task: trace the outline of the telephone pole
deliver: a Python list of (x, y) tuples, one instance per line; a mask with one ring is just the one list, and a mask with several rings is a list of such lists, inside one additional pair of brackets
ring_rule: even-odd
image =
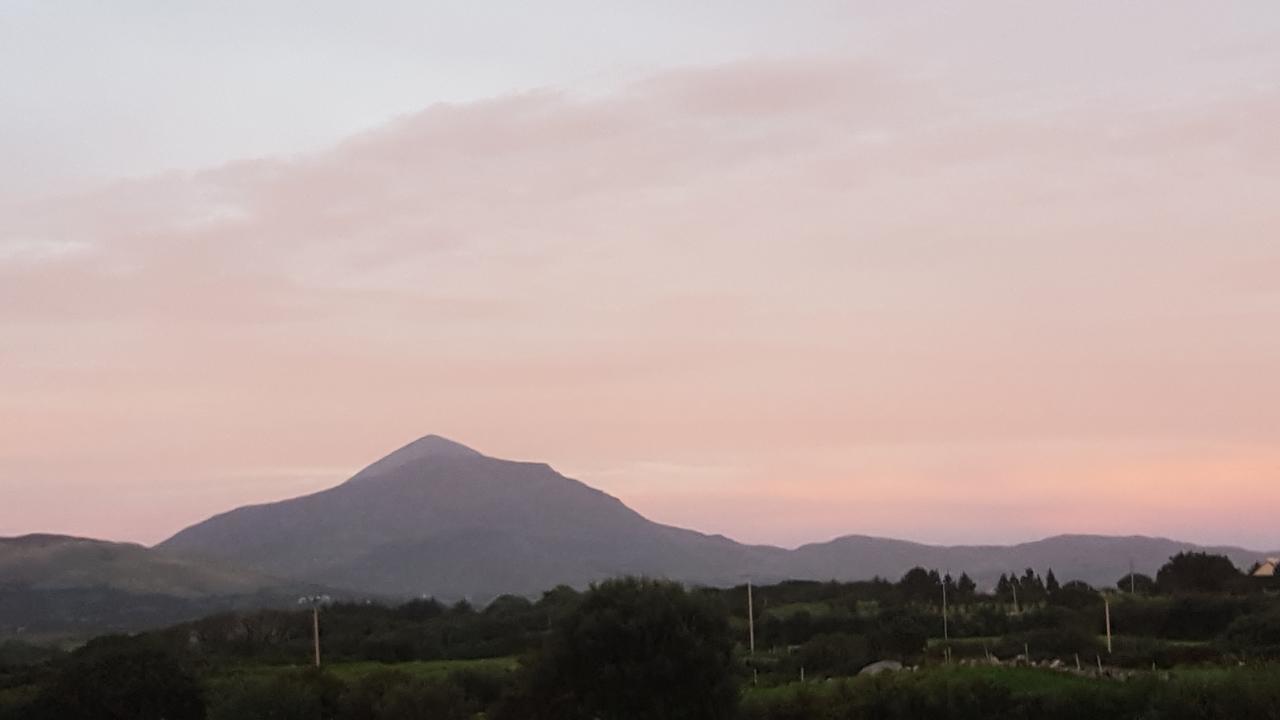
[(1112, 653), (1112, 634), (1110, 610), (1109, 595), (1104, 594), (1104, 602), (1105, 622), (1107, 643), (1107, 647), (1109, 655)]
[(313, 611), (313, 631), (314, 653), (314, 664), (318, 669), (321, 665), (320, 629), (319, 626), (319, 610), (322, 605), (327, 605), (331, 600), (329, 596), (325, 595), (318, 595), (316, 596), (306, 596), (298, 599), (298, 603), (301, 604), (309, 605)]
[(321, 667), (320, 635), (319, 634), (319, 618), (318, 616), (319, 606), (313, 606), (313, 627), (314, 649), (314, 663), (316, 668)]
[(942, 615), (944, 635), (944, 642), (949, 642), (948, 617), (947, 592), (947, 584), (950, 578), (949, 573), (944, 573), (942, 580)]
[(749, 638), (749, 648), (750, 656), (754, 656), (755, 645), (754, 632), (754, 616), (753, 609), (752, 586), (750, 579), (748, 579), (746, 584), (747, 594), (747, 607)]

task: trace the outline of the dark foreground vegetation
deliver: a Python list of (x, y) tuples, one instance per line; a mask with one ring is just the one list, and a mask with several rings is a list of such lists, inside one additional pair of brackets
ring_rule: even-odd
[[(480, 610), (465, 603), (446, 606), (427, 598), (400, 605), (337, 604), (321, 611), (324, 668), (309, 667), (313, 652), (310, 610), (222, 614), (142, 635), (101, 637), (67, 654), (18, 644), (0, 645), (0, 719), (333, 719), (492, 718), (498, 720), (706, 718), (984, 718), (1280, 718), (1280, 638), (1280, 595), (1274, 581), (1247, 577), (1215, 555), (1185, 554), (1173, 557), (1155, 577), (1124, 577), (1107, 592), (1030, 570), (1004, 577), (992, 593), (980, 593), (970, 580), (916, 568), (896, 582), (792, 582), (753, 589), (754, 651), (747, 619), (747, 589), (687, 589), (672, 583), (635, 579), (611, 580), (582, 593), (561, 586), (534, 600), (504, 595)], [(870, 676), (859, 672), (885, 659), (908, 668)], [(1106, 630), (1108, 610), (1113, 634), (1108, 652)]]

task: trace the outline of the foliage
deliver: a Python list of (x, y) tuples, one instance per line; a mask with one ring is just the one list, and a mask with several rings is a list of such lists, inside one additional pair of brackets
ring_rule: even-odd
[(808, 677), (836, 677), (856, 674), (860, 669), (876, 659), (872, 654), (872, 646), (865, 636), (846, 633), (833, 633), (816, 636), (804, 644), (794, 656), (794, 664), (804, 669)]
[(668, 718), (672, 720), (732, 718), (738, 697), (730, 632), (723, 608), (706, 594), (692, 593), (673, 583), (631, 578), (607, 581), (588, 590), (577, 609), (557, 626), (541, 653), (531, 660), (519, 694), (506, 703), (500, 717), (539, 719), (599, 718), (609, 720)]
[(1156, 585), (1161, 592), (1174, 594), (1191, 593), (1219, 593), (1227, 590), (1243, 577), (1228, 557), (1200, 552), (1183, 552), (1174, 556), (1163, 566), (1159, 570), (1156, 577)]
[(1273, 608), (1269, 612), (1239, 616), (1224, 631), (1219, 642), (1226, 649), (1246, 656), (1280, 659), (1280, 608)]
[(929, 627), (930, 619), (922, 613), (906, 608), (893, 608), (882, 613), (869, 634), (873, 651), (878, 657), (896, 659), (906, 663), (916, 659), (923, 651), (930, 635)]
[(312, 668), (302, 670), (291, 670), (266, 676), (242, 677), (220, 688), (211, 699), (209, 720), (332, 720), (338, 717), (339, 699), (343, 691), (343, 682), (326, 672)]
[(1100, 606), (1103, 602), (1101, 595), (1089, 585), (1081, 581), (1072, 580), (1063, 585), (1049, 596), (1049, 602), (1054, 605), (1077, 610), (1083, 610), (1093, 607)]
[(1124, 682), (1088, 679), (1057, 672), (1000, 668), (955, 668), (850, 679), (834, 683), (794, 685), (747, 694), (741, 716), (747, 720), (842, 720), (846, 719), (915, 720), (922, 718), (944, 718), (951, 720), (1074, 720), (1091, 717), (1100, 720), (1202, 720), (1217, 718), (1280, 718), (1280, 673), (1275, 668), (1208, 675), (1176, 675), (1164, 681), (1151, 676)]
[(35, 701), (29, 717), (68, 720), (202, 720), (205, 716), (205, 701), (203, 688), (194, 676), (182, 667), (178, 660), (167, 653), (150, 648), (105, 641), (88, 646), (62, 668)]
[(1116, 581), (1116, 587), (1121, 591), (1127, 593), (1132, 593), (1140, 595), (1150, 595), (1155, 593), (1157, 589), (1155, 580), (1149, 576), (1141, 573), (1131, 573), (1124, 576)]

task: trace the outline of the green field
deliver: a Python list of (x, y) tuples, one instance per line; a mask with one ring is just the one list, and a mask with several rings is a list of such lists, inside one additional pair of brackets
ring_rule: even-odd
[[(414, 677), (430, 679), (441, 679), (456, 671), (466, 670), (500, 674), (514, 671), (519, 664), (515, 656), (477, 659), (417, 661), (390, 663), (368, 661), (340, 662), (324, 665), (322, 669), (344, 681), (356, 680), (379, 671), (394, 671), (404, 673)], [(304, 665), (248, 665), (234, 668), (212, 675), (211, 682), (225, 682), (249, 678), (262, 678), (292, 672), (309, 667)]]

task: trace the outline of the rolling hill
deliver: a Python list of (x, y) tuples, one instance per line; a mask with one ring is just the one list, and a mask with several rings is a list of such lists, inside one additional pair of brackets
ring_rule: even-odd
[(283, 581), (251, 571), (177, 557), (139, 545), (57, 535), (29, 535), (12, 538), (0, 538), (0, 638), (15, 637), (45, 639), (113, 632), (126, 632), (194, 618), (227, 609), (292, 604), (300, 594), (317, 591), (311, 583)]
[(257, 573), (173, 556), (135, 544), (110, 542), (70, 536), (37, 534), (11, 538), (0, 538), (0, 584), (40, 590), (63, 590), (87, 587), (107, 587), (128, 593), (169, 595), (186, 598), (253, 593), (278, 582)]

